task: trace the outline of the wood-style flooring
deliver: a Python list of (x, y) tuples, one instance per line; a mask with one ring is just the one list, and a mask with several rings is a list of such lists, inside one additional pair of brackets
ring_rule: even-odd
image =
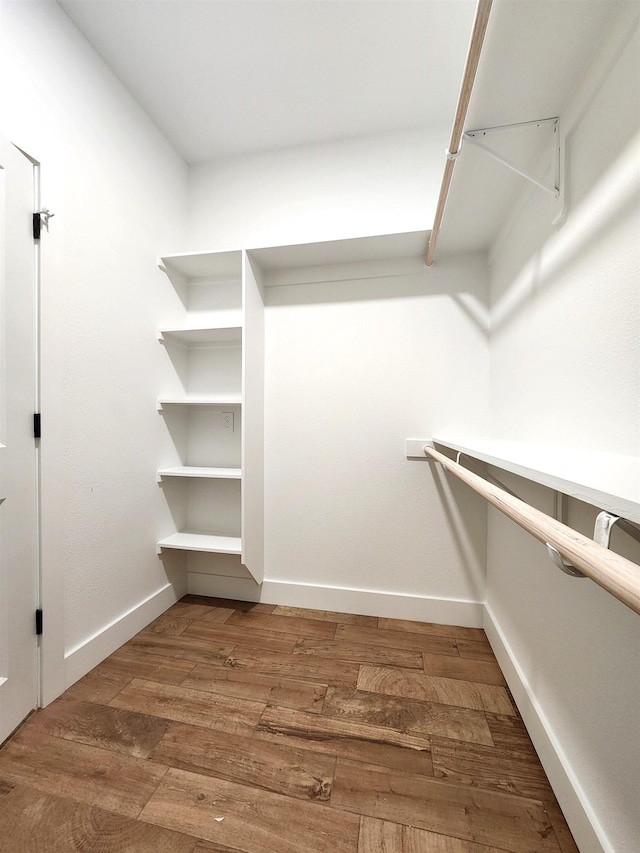
[(0, 750), (0, 853), (212, 853), (577, 853), (577, 849), (482, 630), (187, 596), (68, 690), (48, 708), (36, 712)]

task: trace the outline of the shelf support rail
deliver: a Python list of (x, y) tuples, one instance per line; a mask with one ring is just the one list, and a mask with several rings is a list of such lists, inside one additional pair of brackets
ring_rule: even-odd
[[(544, 544), (550, 549), (550, 553), (557, 552), (559, 559), (576, 572), (588, 577), (635, 612), (640, 614), (640, 566), (612, 551), (599, 542), (591, 540), (559, 521), (549, 516), (470, 471), (427, 444), (423, 449), (425, 456), (431, 461), (440, 463), (445, 469), (466, 484), (504, 514)], [(610, 516), (609, 520), (600, 521), (603, 535), (607, 537), (618, 516)]]
[(436, 243), (441, 226), (456, 159), (460, 152), (462, 134), (488, 22), (492, 0), (478, 0), (470, 42), (450, 140), (446, 155), (446, 162), (433, 226), (425, 259), (426, 266), (431, 266)]

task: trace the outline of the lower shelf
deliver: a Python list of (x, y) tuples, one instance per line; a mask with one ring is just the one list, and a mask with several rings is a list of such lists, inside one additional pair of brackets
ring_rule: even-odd
[(241, 537), (235, 537), (193, 533), (178, 532), (158, 542), (158, 549), (172, 549), (216, 553), (241, 555)]

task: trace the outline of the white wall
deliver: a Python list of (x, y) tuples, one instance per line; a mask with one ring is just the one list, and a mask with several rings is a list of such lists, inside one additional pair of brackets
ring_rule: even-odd
[[(54, 2), (2, 2), (2, 79), (4, 84), (0, 131), (42, 163), (42, 200), (56, 214), (43, 241), (42, 338), (42, 412), (43, 537), (46, 699), (50, 699), (170, 603), (175, 593), (155, 551), (157, 529), (166, 510), (154, 476), (165, 432), (155, 406), (161, 350), (155, 338), (158, 312), (162, 310), (162, 275), (155, 266), (157, 254), (182, 248), (187, 186), (187, 168)], [(120, 626), (103, 632), (114, 621)]]
[(207, 247), (234, 248), (291, 244), (426, 229), (432, 225), (442, 175), (444, 146), (450, 128), (435, 127), (295, 148), (213, 162), (190, 168), (189, 246), (185, 250)]
[[(293, 285), (266, 290), (265, 594), (284, 595), (286, 586), (310, 585), (295, 601), (317, 607), (319, 587), (371, 590), (397, 596), (391, 610), (416, 595), (415, 618), (478, 619), (479, 608), (448, 608), (439, 599), (477, 603), (485, 598), (485, 505), (461, 488), (449, 484), (427, 464), (405, 460), (404, 439), (448, 431), (484, 431), (488, 389), (486, 258), (462, 255), (416, 275), (317, 285)], [(432, 220), (441, 176), (443, 131), (399, 134), (217, 162), (191, 169), (190, 249), (283, 244), (428, 228)], [(366, 607), (372, 599), (343, 596), (338, 591), (324, 606)], [(383, 595), (370, 606), (382, 607)]]
[[(501, 236), (491, 262), (491, 327), (490, 410), (493, 436), (595, 452), (607, 450), (636, 457), (640, 454), (640, 219), (639, 215), (640, 115), (637, 4), (626, 5), (599, 57), (593, 57), (582, 87), (560, 119), (569, 133), (567, 153), (567, 189), (570, 201), (567, 223), (556, 232), (551, 225), (554, 206), (535, 191), (524, 190), (519, 210)], [(553, 568), (542, 546), (492, 509), (488, 519), (488, 604), (513, 688), (582, 852), (600, 851), (637, 852), (640, 835), (640, 809), (637, 797), (640, 784), (640, 619), (589, 580), (572, 580)], [(553, 513), (552, 493), (512, 477), (507, 480), (514, 490), (544, 511)], [(568, 521), (586, 535), (592, 536), (595, 510), (572, 501)], [(621, 533), (614, 535), (613, 547), (640, 563), (640, 546)]]

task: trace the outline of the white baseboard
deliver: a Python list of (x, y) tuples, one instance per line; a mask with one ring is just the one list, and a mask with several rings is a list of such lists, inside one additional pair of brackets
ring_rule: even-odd
[(484, 629), (534, 745), (578, 847), (581, 853), (615, 853), (586, 797), (578, 780), (551, 726), (489, 605), (485, 605), (485, 616)]
[(69, 687), (166, 610), (184, 594), (169, 583), (142, 601), (72, 649), (65, 653), (65, 689)]
[(194, 573), (188, 573), (187, 590), (193, 594), (306, 608), (455, 625), (466, 627), (483, 627), (484, 605), (478, 602), (445, 599), (407, 594), (316, 585), (266, 579), (261, 585), (251, 580)]

